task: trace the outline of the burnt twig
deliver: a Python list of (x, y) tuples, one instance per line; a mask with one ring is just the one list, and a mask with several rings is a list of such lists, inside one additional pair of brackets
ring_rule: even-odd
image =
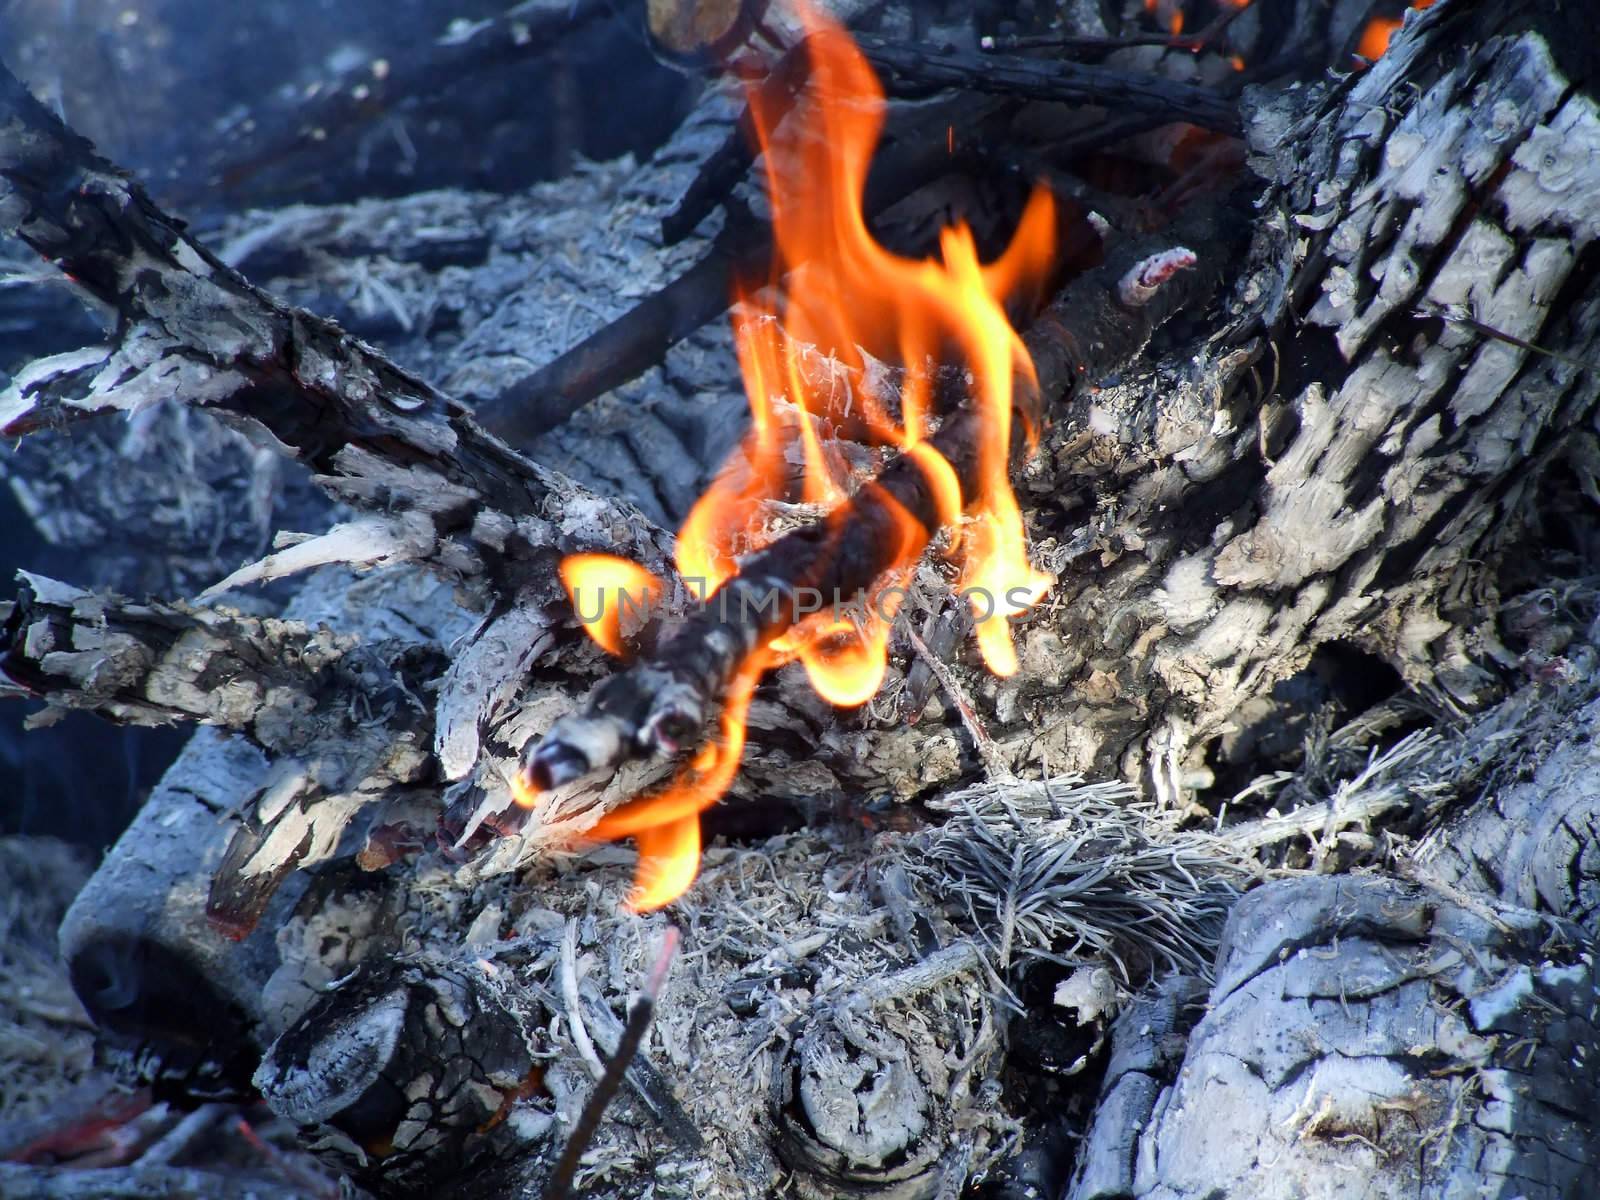
[(521, 379), (478, 410), (482, 421), (507, 441), (519, 445), (562, 423), (595, 398), (641, 374), (663, 358), (667, 350), (727, 309), (736, 273), (753, 268), (764, 252), (765, 240), (744, 224), (725, 232), (714, 242), (710, 251), (691, 268), (559, 357)]
[[(709, 155), (675, 207), (661, 221), (662, 239), (667, 244), (676, 244), (689, 235), (738, 184), (754, 160), (758, 140), (752, 105), (747, 103), (723, 143)], [(759, 107), (772, 120), (780, 120), (792, 106), (809, 72), (809, 55), (804, 41), (787, 51), (759, 85)]]
[(561, 1200), (568, 1194), (583, 1154), (598, 1129), (605, 1110), (615, 1097), (642, 1042), (653, 1016), (655, 1001), (665, 980), (678, 940), (678, 929), (668, 926), (662, 948), (652, 969), (643, 993), (633, 1006), (615, 1052), (611, 1057), (588, 1100), (553, 1170), (544, 1194), (545, 1200)]

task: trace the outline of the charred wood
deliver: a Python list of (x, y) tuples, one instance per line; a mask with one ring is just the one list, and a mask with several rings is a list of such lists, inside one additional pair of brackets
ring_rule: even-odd
[(582, 0), (563, 4), (519, 3), (501, 16), (467, 22), (407, 53), (388, 56), (377, 65), (366, 64), (318, 87), (312, 98), (284, 113), (272, 113), (231, 130), (226, 150), (214, 153), (199, 173), (204, 185), (234, 192), (246, 189), (255, 177), (301, 155), (347, 137), (372, 122), (392, 118), (476, 77), (511, 66), (519, 66), (555, 55), (565, 39), (614, 14), (602, 0)]
[(1174, 1200), (1218, 1193), (1265, 1195), (1259, 1164), (1270, 1160), (1297, 1179), (1374, 1194), (1445, 1194), (1502, 1178), (1531, 1198), (1567, 1196), (1595, 1168), (1588, 1118), (1600, 1089), (1593, 1052), (1595, 1001), (1593, 942), (1572, 925), (1522, 910), (1377, 878), (1308, 878), (1266, 884), (1241, 900), (1229, 921), (1208, 1006), (1191, 1034), (1181, 1068), (1147, 1037), (1159, 999), (1130, 1007), (1116, 1030), (1111, 1071), (1070, 1195), (1072, 1200)]
[(890, 94), (913, 96), (944, 88), (958, 88), (1047, 101), (1086, 104), (1146, 112), (1169, 121), (1185, 121), (1226, 134), (1235, 134), (1242, 128), (1235, 104), (1212, 90), (1159, 77), (1060, 61), (1048, 62), (1017, 57), (930, 51), (865, 35), (859, 40), (864, 54), (881, 75)]
[[(272, 446), (312, 468), (335, 496), (379, 512), (225, 581), (227, 586), (329, 561), (427, 561), (447, 572), (473, 577), (510, 563), (528, 547), (515, 522), (535, 509), (590, 499), (485, 433), (462, 407), (328, 322), (273, 300), (225, 265), (44, 107), (10, 73), (0, 73), (0, 102), (13, 118), (0, 137), (3, 225), (117, 314), (116, 344), (58, 355), (25, 369), (0, 396), (0, 428), (14, 435), (93, 412), (137, 409), (179, 388), (185, 400), (260, 433)], [(502, 576), (504, 591), (515, 594), (519, 582)], [(548, 586), (548, 573), (540, 568), (529, 577)]]
[[(707, 156), (679, 200), (661, 220), (661, 235), (664, 242), (671, 244), (681, 241), (696, 229), (732, 191), (745, 175), (755, 158), (758, 142), (751, 104), (747, 102), (723, 142)], [(760, 108), (779, 121), (794, 103), (805, 82), (809, 69), (806, 44), (802, 42), (786, 52), (759, 83)]]
[(667, 350), (728, 309), (735, 277), (752, 272), (766, 255), (766, 229), (746, 222), (729, 225), (713, 243), (708, 253), (680, 276), (548, 364), (524, 378), (478, 410), (483, 422), (511, 444), (521, 445), (562, 423), (581, 407), (660, 362)]

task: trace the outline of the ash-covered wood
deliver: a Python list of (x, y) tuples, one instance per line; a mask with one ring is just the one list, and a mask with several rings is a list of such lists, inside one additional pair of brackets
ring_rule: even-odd
[(0, 397), (0, 427), (14, 435), (88, 413), (140, 410), (176, 390), (187, 401), (258, 430), (276, 449), (310, 466), (338, 498), (379, 511), (223, 581), (226, 587), (331, 561), (376, 563), (420, 559), (470, 578), (517, 557), (523, 544), (514, 520), (553, 496), (584, 502), (559, 479), (518, 456), (479, 428), (463, 408), (326, 321), (275, 301), (226, 266), (51, 114), (8, 72), (0, 76), (0, 100), (14, 116), (0, 138), (0, 178), (6, 182), (4, 226), (117, 314), (116, 344), (49, 358), (20, 373)]
[(1446, 1195), (1502, 1183), (1529, 1197), (1572, 1196), (1596, 1168), (1589, 1114), (1600, 1095), (1600, 1065), (1594, 1061), (1596, 984), (1592, 937), (1577, 926), (1449, 891), (1373, 878), (1310, 878), (1266, 884), (1241, 900), (1230, 918), (1204, 1014), (1190, 1033), (1182, 1066), (1151, 1053), (1150, 1024), (1163, 1003), (1131, 1006), (1118, 1023), (1105, 1094), (1082, 1157), (1070, 1200), (1174, 1199), (1226, 1194), (1270, 1195), (1260, 1164), (1334, 1193), (1350, 1186), (1367, 1195)]
[[(1254, 233), (1207, 307), (1180, 312), (1151, 337), (1116, 299), (1061, 326), (1090, 329), (1087, 348), (1036, 346), (1042, 375), (1068, 371), (1108, 336), (1148, 347), (1119, 373), (1062, 389), (1036, 460), (1016, 476), (1037, 561), (1056, 577), (1052, 601), (1018, 628), (1020, 671), (997, 682), (968, 657), (937, 566), (922, 568), (884, 696), (856, 714), (833, 713), (789, 671), (755, 695), (748, 759), (719, 818), (750, 815), (756, 832), (708, 848), (701, 879), (671, 911), (684, 939), (634, 1066), (581, 1161), (576, 1186), (599, 1196), (958, 1195), (983, 1176), (1013, 1191), (1127, 1197), (1269, 1196), (1285, 1180), (1255, 1164), (1289, 1162), (1308, 1187), (1386, 1195), (1477, 1185), (1475, 1170), (1533, 1197), (1573, 1191), (1593, 1142), (1593, 827), (1583, 748), (1593, 704), (1593, 516), (1579, 499), (1594, 465), (1594, 253), (1592, 57), (1565, 7), (1444, 3), (1411, 18), (1388, 55), (1362, 74), (1244, 98), (1255, 180), (1231, 196), (1225, 144), (1155, 135), (1117, 160), (1162, 220), (1203, 190)], [(347, 740), (305, 729), (262, 751), (203, 730), (70, 913), (62, 942), (91, 1013), (162, 1088), (237, 1095), (254, 1076), (331, 1164), (381, 1194), (537, 1195), (591, 1098), (658, 952), (666, 918), (626, 912), (634, 856), (576, 840), (586, 823), (656, 783), (666, 768), (637, 761), (506, 820), (510, 772), (609, 666), (575, 629), (550, 569), (565, 550), (606, 547), (659, 567), (668, 539), (631, 509), (541, 474), (432, 401), (425, 433), (460, 437), (461, 455), (387, 435), (321, 462), (299, 409), (250, 414), (311, 457), (362, 521), (422, 515), (462, 554), (420, 553), (445, 582), (396, 561), (363, 578), (319, 572), (280, 619), (355, 639), (330, 668), (372, 653), (412, 695)], [(642, 249), (703, 155), (723, 143), (737, 106), (714, 96), (684, 139), (615, 189), (577, 182), (575, 205), (606, 211), (622, 251), (594, 259), (597, 290), (566, 328), (541, 288), (584, 267), (542, 243), (556, 270), (466, 321), (465, 346), (427, 360), (487, 396), (628, 307), (614, 271), (659, 287), (705, 248)], [(660, 421), (659, 389), (726, 401), (727, 335), (700, 331), (622, 394), (605, 396), (539, 440), (542, 454), (608, 457), (619, 425)], [(146, 632), (203, 634), (215, 662), (263, 643), (268, 618), (149, 603)], [(365, 788), (348, 771), (373, 744), (402, 745), (419, 774)], [(95, 633), (68, 609), (99, 603), (119, 634), (136, 607), (75, 596), (31, 623), (70, 640)], [(206, 919), (215, 877), (257, 924), (232, 941)], [(1082, 185), (1113, 250), (1143, 215)], [(1057, 110), (1017, 106), (1043, 132), (1023, 157), (1080, 134)], [(1165, 267), (1099, 276), (1104, 295), (1136, 294)], [(716, 455), (673, 467), (687, 494), (653, 501), (670, 518)], [(317, 226), (299, 213), (257, 245), (268, 256)], [(166, 265), (160, 279), (192, 289), (198, 317), (218, 295)], [(365, 410), (352, 402), (329, 422), (354, 446)], [(282, 269), (309, 298), (324, 278), (315, 264)], [(324, 546), (374, 546), (374, 525)]]
[(516, 968), (516, 955), (501, 953), (496, 959), (467, 962), (424, 956), (379, 964), (344, 982), (337, 993), (319, 1000), (268, 1051), (255, 1075), (255, 1084), (271, 1107), (296, 1125), (319, 1130), (310, 1147), (324, 1156), (339, 1159), (354, 1176), (379, 1178), (391, 1192), (443, 1196), (462, 1175), (478, 1178), (496, 1162), (520, 1154), (551, 1129), (553, 1098), (545, 1083), (546, 1062), (554, 1053), (541, 1042), (549, 1013), (499, 976)]

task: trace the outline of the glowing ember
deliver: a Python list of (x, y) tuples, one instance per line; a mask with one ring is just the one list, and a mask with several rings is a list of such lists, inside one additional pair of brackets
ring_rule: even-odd
[[(766, 165), (775, 247), (771, 277), (736, 288), (735, 333), (753, 421), (742, 446), (693, 508), (679, 532), (675, 564), (687, 583), (709, 596), (738, 572), (738, 559), (770, 543), (767, 519), (773, 502), (802, 502), (826, 511), (827, 529), (851, 520), (853, 481), (826, 436), (842, 425), (848, 436), (901, 451), (922, 470), (951, 536), (946, 552), (960, 564), (960, 587), (969, 589), (980, 651), (991, 670), (1007, 675), (1017, 668), (1008, 621), (1039, 601), (1050, 581), (1028, 563), (1021, 513), (1008, 483), (1015, 379), (1033, 383), (1033, 365), (1002, 304), (1009, 299), (1036, 305), (1055, 249), (1053, 201), (1041, 188), (1031, 199), (1010, 248), (994, 263), (981, 264), (971, 232), (960, 224), (942, 232), (939, 259), (915, 260), (892, 254), (872, 238), (863, 215), (862, 194), (885, 110), (882, 89), (844, 30), (808, 12), (809, 99), (783, 124), (753, 88), (750, 107)], [(764, 673), (798, 658), (819, 695), (839, 706), (862, 705), (876, 693), (886, 670), (889, 633), (901, 588), (935, 534), (878, 488), (875, 497), (893, 520), (884, 572), (870, 597), (825, 597), (823, 609), (767, 639), (738, 666), (724, 701), (720, 735), (663, 790), (608, 813), (590, 832), (599, 839), (634, 836), (642, 858), (632, 907), (642, 912), (669, 903), (693, 882), (700, 851), (698, 815), (724, 793), (739, 767), (751, 694)], [(953, 359), (970, 374), (970, 399), (980, 413), (974, 493), (965, 496), (957, 472), (928, 441), (934, 367)], [(563, 580), (595, 640), (614, 653), (622, 648), (621, 604), (610, 610), (587, 593), (638, 592), (655, 583), (641, 568), (588, 554), (563, 563)], [(904, 367), (897, 393), (874, 393), (866, 355)], [(817, 371), (803, 356), (814, 351), (834, 357), (844, 370)]]

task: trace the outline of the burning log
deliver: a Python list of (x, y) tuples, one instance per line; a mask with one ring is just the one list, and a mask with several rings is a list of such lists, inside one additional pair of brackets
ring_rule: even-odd
[[(734, 214), (708, 254), (684, 274), (612, 323), (527, 377), (480, 410), (479, 419), (517, 446), (568, 418), (573, 411), (659, 362), (664, 351), (725, 310), (735, 279), (761, 269), (768, 230), (749, 228), (748, 217)], [(965, 98), (982, 92), (1136, 110), (1148, 126), (1182, 120), (1233, 134), (1239, 129), (1234, 101), (1202, 88), (1178, 85), (1162, 77), (1071, 64), (932, 53), (866, 38), (863, 51), (894, 94), (922, 95), (930, 89), (955, 88)], [(954, 111), (924, 125), (876, 160), (863, 207), (871, 216), (960, 164), (953, 148), (928, 135), (927, 126), (962, 131), (961, 158), (982, 152), (995, 130), (969, 112)], [(759, 134), (748, 104), (724, 142), (709, 156), (676, 206), (662, 221), (662, 238), (669, 243), (681, 242), (724, 200), (752, 165)], [(770, 128), (782, 120), (805, 87), (813, 47), (803, 38), (755, 85), (763, 120)]]
[[(1016, 672), (994, 678), (962, 650), (960, 607), (906, 602), (945, 636), (910, 648), (885, 630), (883, 703), (836, 715), (800, 681), (798, 666), (758, 687), (747, 659), (732, 684), (700, 689), (703, 712), (747, 697), (748, 764), (727, 741), (711, 744), (732, 796), (803, 804), (809, 819), (784, 833), (711, 847), (702, 873), (673, 904), (686, 945), (654, 1003), (654, 1021), (589, 1150), (579, 1156), (575, 1187), (625, 1195), (639, 1187), (715, 1196), (767, 1196), (781, 1177), (802, 1194), (953, 1194), (1012, 1153), (1021, 1122), (1043, 1160), (1041, 1193), (1060, 1194), (1068, 1167), (1082, 1196), (1247, 1193), (1258, 1181), (1245, 1148), (1290, 1154), (1309, 1178), (1390, 1185), (1402, 1167), (1460, 1181), (1479, 1150), (1555, 1195), (1586, 1165), (1593, 1089), (1589, 791), (1556, 772), (1578, 772), (1576, 740), (1522, 793), (1497, 785), (1559, 731), (1591, 669), (1592, 589), (1504, 603), (1556, 535), (1591, 468), (1596, 232), (1579, 149), (1600, 135), (1574, 15), (1531, 0), (1492, 11), (1447, 3), (1411, 20), (1376, 65), (1320, 88), (1252, 93), (1242, 101), (1259, 184), (1202, 175), (1221, 228), (1255, 219), (1250, 248), (1232, 252), (1228, 235), (1178, 224), (1144, 245), (1102, 231), (1107, 264), (1081, 277), (1087, 310), (1053, 311), (1026, 339), (1039, 390), (1018, 390), (1040, 447), (1028, 468), (1010, 474), (1051, 600), (1013, 625)], [(435, 698), (428, 714), (397, 703), (343, 755), (304, 724), (271, 748), (344, 768), (369, 745), (419, 732), (417, 774), (365, 791), (275, 788), (299, 763), (204, 731), (68, 918), (63, 941), (92, 1014), (174, 1066), (162, 1085), (221, 1095), (255, 1080), (312, 1143), (381, 1194), (539, 1189), (590, 1107), (666, 919), (628, 911), (635, 862), (625, 849), (576, 850), (584, 831), (618, 834), (669, 770), (637, 762), (503, 819), (521, 749), (560, 743), (575, 697), (598, 674), (557, 586), (558, 559), (607, 548), (669, 583), (661, 531), (502, 448), (433, 392), (414, 425), (284, 366), (281, 348), (261, 370), (284, 386), (277, 406), (223, 373), (256, 362), (174, 353), (219, 403), (271, 431), (362, 508), (359, 520), (414, 521), (418, 532), (393, 557), (453, 572), (475, 612), (404, 568), (316, 581), (284, 618), (363, 634), (328, 671), (362, 651), (382, 652), (398, 686)], [(879, 557), (876, 487), (917, 521), (905, 548), (928, 542), (950, 508), (934, 504), (916, 454), (938, 453), (967, 493), (1024, 439), (979, 426), (998, 412), (941, 390), (920, 358), (972, 367), (971, 348), (952, 340), (913, 356), (876, 396), (896, 426), (920, 403), (920, 436), (849, 442), (868, 423), (857, 408), (771, 406), (775, 427), (812, 444), (856, 498), (834, 498), (842, 554), (818, 577), (871, 581)], [(185, 236), (143, 239), (163, 287), (221, 305), (339, 359), (358, 381), (401, 387), (368, 350), (235, 286)], [(265, 620), (200, 608), (105, 603), (106, 636), (201, 640), (216, 665), (274, 644)], [(257, 925), (231, 942), (206, 922), (206, 897), (235, 833), (233, 811), (251, 824), (224, 873), (235, 881), (272, 875), (315, 828)], [(781, 512), (801, 532), (745, 556), (729, 588), (809, 568), (771, 547), (819, 546), (822, 505)], [(90, 638), (77, 594), (55, 608), (35, 593), (18, 623), (52, 639)], [(61, 704), (131, 702), (81, 663), (43, 679)], [(24, 378), (12, 407), (96, 394), (60, 363)], [(1260, 1102), (1228, 1145), (1207, 1140), (1219, 1079)], [(1409, 727), (1481, 708), (1503, 688), (1522, 690), (1459, 743)], [(639, 654), (641, 674), (667, 659), (675, 612), (612, 641)], [(124, 219), (159, 225), (122, 184), (72, 242)], [(791, 330), (795, 353), (840, 351), (853, 387), (869, 377), (839, 340)], [(1128, 1017), (1103, 1054), (1118, 1006), (1175, 969), (1155, 1008)], [(1265, 870), (1292, 876), (1265, 884), (1234, 908), (1215, 979), (1205, 978), (1224, 911)], [(1179, 208), (1197, 181), (1176, 166), (1140, 175)], [(1564, 837), (1530, 837), (1503, 822), (1557, 807)], [(443, 840), (467, 863), (419, 848), (440, 807), (459, 820)], [(319, 673), (259, 669), (266, 685), (317, 691)], [(728, 675), (708, 636), (690, 681)], [(1064, 1121), (1094, 1119), (1079, 1155), (1061, 1133)], [(919, 593), (947, 583), (941, 563), (921, 564)], [(1436, 827), (1434, 856), (1413, 859), (1408, 841)], [(214, 715), (205, 693), (160, 712)], [(901, 678), (912, 653), (939, 688)], [(148, 321), (155, 291), (118, 303)], [(1583, 575), (1585, 533), (1561, 551)], [(30, 199), (29, 213), (87, 211)]]
[[(585, 712), (564, 718), (524, 757), (525, 786), (538, 793), (615, 766), (630, 754), (671, 754), (696, 734), (742, 661), (761, 644), (781, 635), (810, 615), (799, 593), (823, 597), (816, 604), (852, 607), (894, 562), (898, 513), (907, 513), (921, 526), (926, 544), (949, 518), (921, 460), (910, 454), (899, 458), (849, 502), (847, 516), (796, 529), (744, 561), (735, 582), (706, 602), (658, 654), (614, 677), (597, 690)], [(1192, 250), (1140, 253), (1148, 247), (1125, 250), (1119, 260), (1069, 287), (1035, 322), (1024, 340), (1037, 372), (1035, 396), (1021, 400), (1024, 417), (1033, 425), (1043, 416), (1039, 399), (1067, 400), (1083, 381), (1102, 377), (1133, 358), (1162, 323), (1194, 297), (1205, 297), (1221, 268), (1220, 243), (1199, 271)], [(962, 495), (979, 493), (980, 411), (954, 413), (927, 443), (950, 465)]]

